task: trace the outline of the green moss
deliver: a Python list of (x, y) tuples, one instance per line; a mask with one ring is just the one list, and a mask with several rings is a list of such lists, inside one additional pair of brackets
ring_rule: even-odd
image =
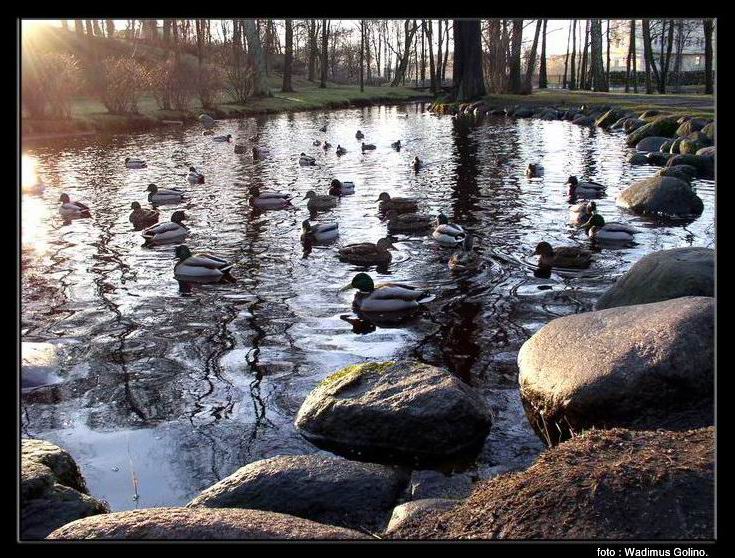
[(368, 362), (348, 366), (330, 375), (319, 384), (320, 388), (328, 389), (336, 386), (347, 387), (363, 375), (367, 373), (372, 373), (383, 374), (397, 363), (393, 361), (386, 361), (384, 362)]

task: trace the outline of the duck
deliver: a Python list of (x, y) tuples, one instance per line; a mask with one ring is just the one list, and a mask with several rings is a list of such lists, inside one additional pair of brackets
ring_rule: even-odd
[(157, 185), (152, 183), (147, 188), (149, 201), (154, 204), (160, 204), (177, 203), (183, 200), (184, 196), (184, 191), (174, 188), (166, 189), (158, 188)]
[(539, 266), (544, 267), (550, 267), (576, 269), (585, 269), (590, 266), (592, 259), (592, 255), (590, 251), (577, 247), (560, 247), (554, 248), (546, 241), (538, 243), (533, 255), (539, 255)]
[(449, 268), (454, 271), (461, 271), (474, 268), (478, 264), (477, 255), (473, 250), (473, 239), (472, 235), (467, 235), (463, 241), (460, 248), (450, 257), (448, 264)]
[(80, 202), (71, 202), (69, 195), (63, 192), (60, 196), (59, 200), (62, 204), (59, 209), (61, 216), (66, 219), (83, 218), (89, 218), (91, 215), (88, 207)]
[(584, 197), (598, 197), (604, 194), (606, 189), (606, 186), (593, 182), (579, 182), (576, 176), (570, 176), (566, 184), (569, 197), (575, 197), (579, 196)]
[(373, 144), (366, 144), (363, 142), (361, 146), (362, 151), (375, 150), (376, 148), (377, 147)]
[(579, 227), (586, 230), (588, 237), (594, 240), (620, 242), (625, 242), (633, 240), (636, 233), (636, 229), (623, 223), (615, 222), (606, 223), (602, 215), (595, 212), (591, 216), (587, 221)]
[(393, 198), (386, 192), (382, 192), (376, 201), (379, 202), (379, 211), (382, 212), (393, 210), (400, 212), (412, 212), (418, 210), (418, 203), (414, 198), (399, 197)]
[(347, 153), (347, 150), (339, 145), (339, 143), (336, 150), (336, 154), (339, 155), (343, 155)]
[(388, 221), (388, 233), (402, 233), (423, 232), (432, 226), (432, 219), (427, 215), (416, 213), (398, 213), (394, 210), (389, 210), (386, 215), (384, 220)]
[(126, 167), (130, 169), (137, 169), (146, 168), (147, 166), (146, 162), (141, 159), (127, 157), (124, 162)]
[(307, 240), (319, 243), (328, 242), (336, 239), (339, 235), (338, 223), (335, 222), (311, 225), (308, 219), (302, 222), (302, 240)]
[(391, 144), (391, 146), (392, 148), (398, 151), (401, 149), (401, 141), (399, 140), (396, 141)]
[(361, 130), (358, 130), (355, 136), (357, 140), (358, 139), (362, 139), (365, 137)]
[(302, 166), (311, 166), (316, 164), (316, 161), (314, 157), (306, 155), (306, 154), (302, 152), (299, 159), (299, 164)]
[(325, 132), (325, 134), (327, 130), (327, 126), (326, 124), (320, 128), (321, 133), (322, 132)]
[(534, 163), (530, 163), (527, 167), (525, 173), (528, 178), (538, 178), (544, 176), (544, 167), (540, 164)]
[(441, 211), (436, 220), (437, 226), (433, 232), (432, 236), (440, 245), (445, 246), (452, 247), (463, 242), (467, 236), (463, 228), (459, 225), (449, 223), (449, 219)]
[(168, 244), (180, 242), (189, 235), (189, 229), (181, 223), (186, 219), (185, 212), (180, 210), (172, 213), (170, 221), (153, 225), (145, 229), (142, 234), (147, 245), (155, 245)]
[(249, 202), (251, 206), (261, 209), (283, 209), (292, 206), (290, 199), (292, 199), (290, 195), (285, 193), (265, 191), (267, 192), (261, 192), (258, 187), (252, 186), (250, 189), (251, 196)]
[(388, 251), (396, 249), (389, 237), (385, 237), (378, 240), (377, 243), (359, 243), (351, 244), (341, 247), (338, 252), (339, 259), (355, 265), (388, 265), (392, 259), (392, 254)]
[(596, 210), (596, 206), (595, 202), (587, 201), (582, 201), (570, 207), (569, 212), (569, 223), (575, 225), (580, 225), (588, 221), (595, 211)]
[(175, 250), (176, 257), (178, 260), (174, 268), (174, 275), (177, 280), (181, 282), (207, 283), (230, 282), (235, 282), (235, 279), (230, 272), (234, 265), (219, 257), (204, 253), (193, 255), (187, 245), (178, 245)]
[(328, 191), (329, 195), (334, 196), (341, 196), (354, 194), (355, 190), (355, 186), (353, 182), (349, 181), (340, 181), (336, 179), (333, 179), (330, 184), (330, 187)]
[(308, 191), (303, 199), (308, 199), (307, 206), (308, 210), (315, 210), (328, 209), (336, 206), (338, 198), (336, 196), (328, 195), (318, 195), (312, 190)]
[(266, 148), (254, 146), (252, 149), (252, 152), (253, 160), (263, 159), (267, 157), (269, 155), (269, 151)]
[(418, 171), (421, 167), (423, 163), (420, 160), (417, 156), (416, 156), (412, 162), (412, 167), (414, 171)]
[(213, 130), (204, 130), (201, 135), (203, 136), (207, 136), (215, 134)]
[(217, 142), (230, 142), (232, 138), (232, 134), (228, 134), (226, 135), (214, 136), (212, 139)]
[(203, 184), (205, 180), (204, 175), (196, 170), (194, 166), (189, 167), (189, 172), (187, 176), (188, 182), (198, 184)]
[(142, 208), (139, 202), (135, 201), (131, 203), (132, 212), (129, 217), (129, 221), (133, 224), (135, 230), (140, 230), (151, 226), (159, 222), (159, 212), (156, 210)]
[(235, 144), (234, 149), (234, 153), (237, 154), (242, 154), (246, 153), (247, 149), (245, 145), (243, 144)]
[(376, 286), (370, 276), (365, 273), (358, 273), (351, 282), (351, 286), (358, 290), (353, 299), (353, 309), (359, 312), (370, 313), (397, 313), (401, 314), (414, 312), (419, 309), (419, 305), (425, 300), (431, 298), (431, 293), (412, 286), (395, 283), (387, 283)]
[(312, 144), (314, 146), (320, 146), (322, 142), (319, 140), (314, 140)]
[(332, 147), (332, 144), (328, 143), (330, 142), (325, 141), (322, 146), (324, 151), (326, 151)]

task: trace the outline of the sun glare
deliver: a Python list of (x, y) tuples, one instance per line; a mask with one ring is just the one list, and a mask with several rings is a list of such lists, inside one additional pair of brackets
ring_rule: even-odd
[(36, 159), (28, 155), (22, 155), (21, 165), (22, 187), (28, 187), (36, 184), (37, 180), (36, 169)]
[(21, 21), (21, 33), (27, 35), (35, 34), (54, 25), (58, 20), (25, 19)]

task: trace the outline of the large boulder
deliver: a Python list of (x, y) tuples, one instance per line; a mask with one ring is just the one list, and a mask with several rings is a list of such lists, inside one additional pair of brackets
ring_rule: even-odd
[(491, 422), (488, 410), (481, 396), (448, 371), (416, 362), (415, 361), (367, 363), (349, 366), (329, 376), (309, 394), (298, 412), (295, 424), (301, 434), (318, 446), (354, 457), (384, 461), (410, 462), (439, 460), (444, 461), (450, 457), (478, 451), (488, 434)]
[(204, 113), (200, 114), (199, 119), (200, 123), (206, 128), (211, 128), (215, 126), (216, 122), (214, 118), (208, 114)]
[(655, 166), (663, 166), (667, 163), (668, 159), (673, 156), (669, 153), (665, 153), (658, 151), (647, 152), (646, 157), (649, 164)]
[(600, 298), (594, 307), (598, 310), (609, 308), (662, 301), (687, 296), (697, 296), (714, 297), (714, 250), (701, 247), (684, 247), (659, 251), (646, 255), (635, 263), (630, 270), (621, 277)]
[(651, 121), (631, 132), (626, 141), (627, 145), (631, 147), (635, 146), (643, 139), (648, 137), (655, 136), (670, 138), (673, 137), (678, 126), (676, 121), (677, 117), (673, 116), (658, 116)]
[(385, 534), (389, 535), (398, 530), (405, 525), (421, 521), (421, 519), (433, 513), (441, 513), (452, 509), (458, 506), (462, 500), (442, 499), (425, 499), (408, 502), (395, 507), (385, 530)]
[(703, 210), (703, 202), (687, 182), (670, 176), (655, 176), (635, 182), (621, 193), (616, 200), (617, 205), (643, 215), (656, 215), (685, 218), (699, 215)]
[(77, 519), (97, 514), (109, 513), (108, 505), (89, 496), (84, 479), (76, 463), (67, 452), (55, 445), (42, 440), (32, 439), (23, 439), (21, 451), (21, 508), (20, 528), (21, 539), (42, 539), (55, 529)]
[(696, 168), (686, 165), (681, 165), (674, 167), (665, 167), (660, 169), (656, 172), (656, 176), (668, 176), (680, 179), (690, 184), (697, 173)]
[(709, 147), (712, 143), (706, 135), (701, 132), (694, 132), (681, 140), (679, 147), (679, 152), (682, 154), (696, 154), (697, 151), (705, 147)]
[(648, 165), (649, 161), (645, 154), (640, 152), (636, 152), (629, 155), (628, 162), (633, 165)]
[(714, 178), (714, 158), (712, 157), (692, 154), (678, 154), (670, 158), (666, 163), (667, 168), (680, 165), (688, 165), (696, 168), (700, 177), (705, 178)]
[(598, 118), (595, 123), (598, 127), (609, 128), (613, 126), (616, 122), (620, 120), (625, 113), (625, 111), (618, 109), (610, 109)]
[(589, 116), (581, 115), (572, 120), (572, 124), (583, 126), (593, 126), (595, 123), (595, 117), (592, 115)]
[(708, 120), (700, 118), (692, 118), (680, 123), (680, 125), (676, 131), (676, 135), (680, 137), (685, 137), (695, 132), (702, 130), (709, 122)]
[(651, 118), (659, 115), (661, 111), (655, 110), (647, 110), (643, 112), (638, 116), (642, 119), (644, 119)]
[(624, 131), (629, 134), (638, 129), (646, 124), (646, 122), (637, 118), (629, 118), (624, 122), (623, 127)]
[(641, 140), (635, 147), (637, 151), (642, 152), (654, 152), (661, 151), (661, 146), (666, 143), (670, 141), (669, 138), (654, 136), (650, 136)]
[(702, 131), (714, 144), (715, 140), (715, 122), (711, 122), (702, 128)]
[(696, 151), (695, 155), (700, 156), (710, 157), (714, 158), (716, 153), (716, 147), (714, 146), (707, 146), (709, 147), (704, 147)]
[(298, 456), (280, 456), (251, 463), (204, 491), (190, 502), (187, 507), (229, 508), (233, 507), (278, 512), (326, 523), (352, 528), (369, 527), (379, 530), (385, 526), (396, 503), (407, 487), (410, 476), (408, 471), (399, 468), (317, 455), (302, 455)]
[(46, 538), (53, 539), (172, 540), (208, 540), (335, 539), (363, 539), (368, 537), (359, 532), (331, 525), (324, 525), (313, 521), (278, 513), (257, 510), (190, 508), (149, 508), (113, 513), (77, 520), (54, 531)]
[(687, 428), (713, 424), (714, 322), (714, 299), (710, 297), (682, 297), (660, 302), (619, 307), (567, 316), (552, 320), (522, 345), (518, 358), (520, 394), (530, 422), (541, 439), (551, 446), (585, 429), (621, 426), (643, 428)]
[(588, 540), (605, 539), (650, 540), (713, 539), (715, 535), (714, 448), (714, 427), (684, 432), (639, 432), (619, 429), (586, 432), (541, 454), (533, 466), (522, 472), (502, 475), (478, 484), (472, 496), (458, 506), (446, 511), (423, 514), (391, 531), (393, 539), (584, 539)]

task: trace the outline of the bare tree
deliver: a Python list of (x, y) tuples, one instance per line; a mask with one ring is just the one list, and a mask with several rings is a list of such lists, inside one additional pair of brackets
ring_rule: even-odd
[(547, 25), (548, 19), (543, 20), (542, 40), (540, 61), (539, 78), (539, 89), (547, 89), (547, 78), (546, 55), (546, 35)]
[(110, 19), (105, 20), (107, 36), (109, 38), (113, 38), (115, 33), (115, 27), (114, 20)]
[(572, 50), (570, 67), (570, 71), (569, 90), (576, 90), (576, 70), (575, 66), (576, 56), (576, 35), (577, 21), (575, 18), (572, 25)]
[(270, 96), (270, 90), (267, 83), (267, 78), (265, 70), (265, 58), (259, 36), (253, 19), (245, 19), (242, 22), (248, 45), (248, 51), (252, 58), (255, 66), (255, 72), (253, 88), (253, 95), (258, 96)]
[(454, 84), (456, 99), (460, 101), (472, 100), (482, 96), (486, 93), (482, 71), (482, 56), (481, 27), (479, 18), (471, 20), (455, 20), (453, 25), (454, 35), (454, 55), (453, 66)]
[(572, 29), (571, 24), (568, 29), (568, 36), (566, 53), (564, 65), (564, 71), (563, 75), (562, 88), (566, 89), (568, 85), (567, 80), (567, 74), (568, 66), (570, 51), (570, 41)]
[(646, 19), (642, 19), (642, 35), (644, 50), (644, 55), (646, 74), (646, 94), (653, 94), (652, 80), (651, 78), (653, 73), (655, 81), (658, 82), (659, 78), (652, 51), (651, 35), (650, 30), (650, 20)]
[(328, 48), (329, 30), (327, 22), (327, 19), (322, 19), (322, 38), (321, 61), (321, 75), (320, 88), (326, 88), (328, 65)]
[(282, 92), (293, 92), (292, 81), (293, 46), (293, 19), (285, 19), (285, 49)]
[(591, 59), (592, 89), (595, 91), (608, 91), (607, 80), (606, 82), (602, 54), (602, 28), (601, 19), (592, 19), (590, 22), (591, 44)]
[(705, 94), (713, 94), (713, 62), (712, 58), (713, 52), (712, 44), (713, 30), (713, 19), (702, 19), (705, 44)]
[(510, 75), (510, 88), (512, 93), (521, 93), (522, 84), (521, 81), (521, 47), (523, 28), (523, 19), (513, 19), (511, 39)]
[(364, 19), (360, 21), (360, 81), (360, 91), (364, 93), (364, 77), (365, 55), (365, 21)]

